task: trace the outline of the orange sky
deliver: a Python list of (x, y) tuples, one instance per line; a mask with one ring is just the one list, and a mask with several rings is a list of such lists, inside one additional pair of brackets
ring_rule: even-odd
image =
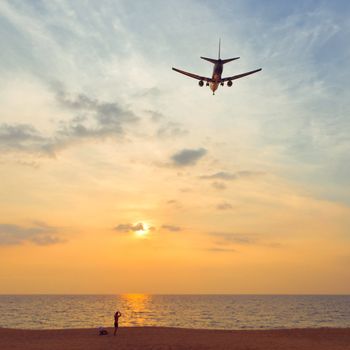
[[(231, 2), (226, 9), (208, 3), (186, 2), (186, 7), (158, 2), (154, 12), (145, 1), (137, 4), (119, 1), (96, 8), (91, 4), (77, 2), (46, 3), (41, 9), (30, 3), (17, 4), (3, 1), (0, 5), (0, 27), (8, 35), (0, 50), (0, 171), (0, 293), (335, 293), (350, 293), (350, 247), (349, 242), (350, 210), (348, 118), (349, 82), (348, 71), (339, 73), (336, 67), (349, 59), (341, 34), (349, 31), (340, 11), (321, 4), (306, 10), (295, 4), (294, 11), (281, 3), (269, 13), (257, 3), (252, 10), (247, 3)], [(216, 57), (219, 35), (222, 39), (222, 58), (241, 56), (239, 60), (225, 66), (224, 76), (262, 67), (262, 72), (238, 81), (232, 88), (220, 87), (214, 97), (206, 87), (199, 88), (197, 83), (170, 70), (174, 66), (210, 76), (212, 67), (198, 56)], [(319, 56), (330, 47), (334, 55), (327, 61)], [(230, 10), (237, 14), (240, 23), (231, 20)]]

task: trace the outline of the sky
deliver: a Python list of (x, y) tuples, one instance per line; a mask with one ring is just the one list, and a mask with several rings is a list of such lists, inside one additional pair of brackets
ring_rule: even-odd
[[(350, 4), (346, 1), (263, 1), (129, 1), (3, 0), (0, 6), (0, 294), (59, 293), (147, 293), (168, 294), (191, 293), (350, 294), (350, 105), (350, 48), (348, 44)], [(220, 86), (215, 97), (207, 87), (199, 87), (197, 81), (171, 71), (174, 67), (205, 76), (211, 76), (212, 64), (201, 60), (200, 56), (216, 58), (221, 37), (221, 58), (241, 57), (225, 66), (223, 76), (229, 76), (260, 68), (261, 72), (235, 81), (232, 87)]]

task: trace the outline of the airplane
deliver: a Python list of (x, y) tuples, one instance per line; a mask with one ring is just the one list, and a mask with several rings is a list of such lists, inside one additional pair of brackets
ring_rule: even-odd
[(221, 59), (220, 52), (221, 40), (219, 40), (219, 44), (218, 59), (214, 59), (205, 57), (199, 57), (202, 59), (210, 62), (214, 64), (213, 73), (211, 78), (201, 76), (191, 73), (172, 67), (172, 70), (198, 80), (199, 80), (199, 86), (202, 87), (206, 81), (206, 86), (209, 86), (215, 96), (215, 91), (218, 89), (219, 85), (223, 86), (226, 81), (229, 88), (233, 85), (232, 81), (260, 71), (263, 69), (258, 69), (244, 73), (224, 78), (221, 77), (223, 70), (223, 65), (227, 63), (240, 58), (240, 57), (231, 58), (227, 59)]

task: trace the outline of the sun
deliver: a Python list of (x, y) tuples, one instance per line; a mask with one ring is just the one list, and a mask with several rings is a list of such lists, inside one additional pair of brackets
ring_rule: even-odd
[(139, 237), (144, 237), (148, 235), (149, 234), (150, 226), (149, 224), (145, 223), (139, 223), (134, 226), (138, 228), (134, 231), (136, 236)]

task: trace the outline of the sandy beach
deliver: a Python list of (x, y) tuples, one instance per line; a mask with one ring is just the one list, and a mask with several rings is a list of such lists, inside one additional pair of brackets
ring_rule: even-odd
[(117, 336), (113, 337), (112, 329), (108, 329), (110, 334), (106, 336), (98, 336), (96, 329), (41, 330), (30, 330), (0, 329), (0, 350), (34, 350), (47, 349), (54, 350), (58, 349), (73, 350), (85, 349), (94, 350), (110, 349), (129, 350), (185, 350), (225, 349), (254, 350), (286, 350), (290, 349), (311, 350), (325, 350), (350, 349), (350, 329), (330, 329), (326, 328), (318, 329), (263, 330), (259, 331), (251, 330), (241, 331), (177, 329), (178, 328), (145, 327), (119, 328)]

